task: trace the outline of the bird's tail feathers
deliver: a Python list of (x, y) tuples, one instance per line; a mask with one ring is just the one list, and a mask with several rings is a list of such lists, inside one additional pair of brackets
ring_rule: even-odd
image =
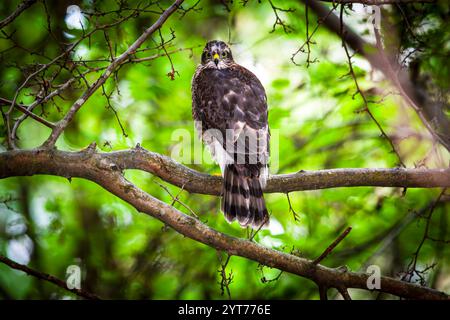
[(261, 169), (259, 165), (239, 164), (227, 164), (223, 173), (224, 178), (223, 189), (223, 196), (221, 208), (227, 220), (230, 222), (237, 220), (242, 227), (252, 226), (254, 228), (259, 228), (264, 225), (267, 225), (269, 221), (269, 215), (265, 203), (260, 178)]

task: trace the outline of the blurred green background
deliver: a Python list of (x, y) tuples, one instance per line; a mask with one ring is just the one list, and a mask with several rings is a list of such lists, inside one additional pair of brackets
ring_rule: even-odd
[[(321, 26), (312, 38), (311, 60), (317, 59), (307, 67), (305, 53), (297, 54), (294, 65), (290, 58), (306, 40), (305, 5), (299, 1), (252, 1), (223, 4), (219, 1), (187, 1), (183, 6), (188, 12), (177, 12), (164, 24), (160, 35), (156, 32), (133, 57), (142, 58), (179, 49), (184, 50), (150, 61), (125, 64), (89, 99), (57, 142), (58, 149), (76, 151), (95, 141), (102, 152), (132, 148), (138, 143), (146, 149), (183, 160), (176, 152), (184, 146), (177, 133), (182, 129), (189, 133), (188, 146), (196, 140), (191, 113), (190, 83), (206, 40), (219, 39), (230, 42), (235, 60), (255, 73), (266, 88), (269, 107), (269, 122), (272, 133), (272, 174), (331, 168), (391, 168), (398, 165), (398, 158), (366, 112), (360, 112), (364, 105), (348, 72), (348, 63), (340, 38)], [(142, 299), (216, 299), (229, 297), (221, 291), (220, 258), (223, 254), (178, 234), (157, 220), (142, 214), (92, 182), (51, 176), (24, 177), (0, 180), (0, 254), (36, 269), (64, 279), (68, 265), (79, 265), (83, 271), (82, 288), (105, 298)], [(259, 232), (254, 240), (268, 247), (314, 259), (348, 226), (354, 228), (350, 234), (322, 264), (331, 267), (346, 265), (353, 271), (365, 271), (368, 265), (379, 264), (383, 275), (397, 277), (407, 269), (422, 238), (430, 206), (440, 193), (440, 189), (410, 189), (359, 187), (289, 193), (291, 204), (300, 220), (295, 221), (285, 194), (269, 194), (265, 196), (271, 216), (270, 228)], [(47, 63), (61, 52), (60, 43), (73, 43), (97, 25), (112, 23), (132, 13), (138, 1), (39, 1), (4, 29), (0, 39), (0, 96), (11, 100), (18, 87), (37, 64)], [(394, 142), (406, 167), (447, 167), (450, 159), (448, 152), (433, 140), (416, 114), (370, 66), (364, 58), (355, 56), (352, 60), (359, 84), (369, 100), (372, 113)], [(442, 1), (432, 5), (413, 5), (403, 8), (419, 41), (408, 35), (397, 7), (384, 9), (396, 26), (401, 54), (421, 45), (423, 50), (409, 58), (409, 63), (420, 61), (420, 70), (436, 94), (448, 103), (449, 51), (448, 3)], [(49, 79), (50, 91), (77, 73), (107, 66), (111, 51), (120, 55), (159, 15), (159, 6), (166, 8), (171, 2), (161, 1), (116, 26), (97, 32), (81, 42), (65, 62), (52, 67), (21, 91), (17, 102), (30, 105), (39, 93), (43, 79)], [(287, 273), (261, 266), (252, 261), (232, 256), (226, 274), (232, 272), (231, 297), (243, 299), (319, 299), (318, 290), (313, 282)], [(77, 299), (72, 294), (0, 264), (0, 299)], [(450, 293), (450, 250), (447, 242), (426, 240), (420, 252), (417, 269), (436, 264), (423, 275), (426, 285)], [(247, 237), (247, 230), (224, 220), (217, 197), (193, 194), (183, 191), (179, 198), (211, 227), (237, 237)], [(60, 96), (37, 108), (34, 112), (52, 121), (60, 119), (86, 88), (81, 77)], [(125, 176), (142, 189), (169, 204), (173, 199), (159, 184), (166, 185), (173, 195), (181, 191), (151, 174), (129, 169)], [(48, 137), (50, 130), (30, 118), (20, 126), (18, 145), (23, 148), (36, 148)], [(449, 198), (445, 195), (435, 208), (430, 225), (430, 235), (436, 239), (449, 239)], [(356, 5), (343, 17), (366, 40), (373, 41), (365, 8)], [(66, 9), (75, 3), (84, 11), (83, 29), (69, 28)], [(194, 164), (189, 160), (186, 165), (203, 172), (219, 174), (219, 167), (213, 164)], [(0, 18), (14, 11), (20, 1), (1, 1)], [(349, 290), (354, 298), (374, 298), (376, 294), (365, 291)], [(281, 25), (274, 26), (276, 12), (290, 28), (287, 34)], [(309, 33), (317, 26), (317, 18), (309, 11)], [(5, 125), (0, 121), (0, 137), (5, 151)], [(92, 83), (101, 73), (92, 71), (84, 79)], [(176, 202), (175, 207), (189, 215), (188, 210)], [(294, 10), (290, 12), (274, 10), (272, 6)], [(149, 1), (141, 1), (140, 8), (145, 7)], [(68, 68), (57, 73), (62, 65)]]

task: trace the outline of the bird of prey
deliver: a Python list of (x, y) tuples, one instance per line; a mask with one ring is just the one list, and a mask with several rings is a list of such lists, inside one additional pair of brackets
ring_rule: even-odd
[(229, 223), (237, 219), (242, 227), (250, 226), (256, 229), (269, 223), (269, 217), (263, 196), (263, 192), (268, 176), (269, 144), (270, 134), (268, 124), (267, 98), (262, 84), (254, 74), (234, 61), (231, 50), (225, 42), (214, 40), (207, 43), (202, 53), (201, 63), (197, 68), (192, 80), (192, 113), (198, 133), (221, 168), (223, 180), (221, 209)]

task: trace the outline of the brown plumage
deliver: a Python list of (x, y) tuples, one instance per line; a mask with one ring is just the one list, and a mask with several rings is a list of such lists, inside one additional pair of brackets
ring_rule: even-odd
[(223, 41), (210, 41), (206, 45), (202, 55), (202, 63), (198, 66), (192, 82), (193, 117), (201, 137), (221, 167), (223, 178), (223, 196), (221, 208), (229, 222), (237, 219), (241, 227), (250, 226), (258, 228), (269, 221), (268, 214), (262, 192), (268, 175), (269, 143), (270, 136), (267, 119), (268, 114), (265, 90), (260, 82), (253, 73), (234, 62), (230, 48)]

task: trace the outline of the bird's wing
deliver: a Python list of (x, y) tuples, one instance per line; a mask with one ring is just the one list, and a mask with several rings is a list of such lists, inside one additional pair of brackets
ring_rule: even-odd
[[(268, 115), (266, 94), (262, 85), (255, 75), (243, 67), (238, 66), (222, 70), (213, 69), (205, 70), (194, 78), (193, 87), (194, 111), (194, 119), (199, 120), (202, 126), (203, 139), (210, 148), (213, 155), (222, 167), (224, 159), (226, 163), (244, 161), (248, 161), (249, 156), (251, 162), (267, 163), (269, 155), (269, 139), (270, 135), (267, 120)], [(218, 150), (218, 145), (222, 145), (222, 150)]]
[(249, 161), (242, 157), (250, 157), (250, 163), (254, 163), (258, 162), (267, 163), (269, 154), (269, 140), (270, 136), (267, 117), (268, 117), (267, 102), (265, 91), (262, 85), (255, 75), (243, 67), (237, 67), (231, 77), (224, 82), (223, 89), (225, 90), (223, 98), (223, 103), (229, 111), (231, 116), (227, 121), (227, 129), (232, 132), (232, 137), (227, 137), (227, 143), (233, 143), (235, 147), (234, 156), (241, 157), (241, 161)]

